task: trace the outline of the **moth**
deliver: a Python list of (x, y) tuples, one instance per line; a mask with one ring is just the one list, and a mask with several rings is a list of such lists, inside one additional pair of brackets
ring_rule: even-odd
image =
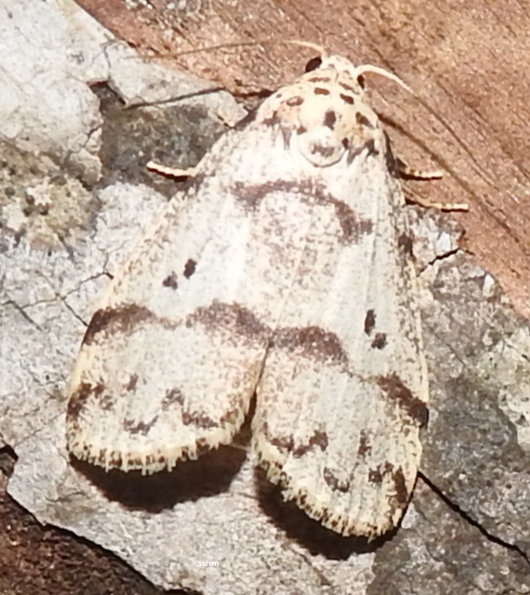
[(421, 454), (420, 431), (428, 422), (428, 388), (405, 203), (387, 137), (365, 94), (362, 75), (367, 71), (386, 72), (371, 66), (354, 67), (345, 57), (323, 55), (308, 72), (264, 101), (252, 116), (224, 135), (213, 147), (184, 186), (184, 201), (174, 199), (105, 291), (87, 329), (72, 378), (66, 420), (68, 450), (76, 457), (105, 468), (148, 473), (174, 468), (177, 463), (231, 442), (243, 423), (254, 395), (256, 402), (252, 425), (252, 448), (270, 481), (281, 486), (283, 495), (328, 528), (342, 535), (376, 537), (398, 525), (413, 490)]

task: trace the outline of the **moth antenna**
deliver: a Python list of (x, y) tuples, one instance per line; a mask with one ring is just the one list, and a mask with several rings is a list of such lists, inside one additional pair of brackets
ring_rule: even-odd
[(213, 51), (223, 49), (232, 48), (253, 46), (257, 46), (269, 44), (274, 42), (257, 40), (255, 41), (245, 42), (229, 43), (225, 43), (216, 45), (197, 48), (181, 51), (174, 53), (165, 55), (172, 58), (181, 56), (209, 51)]
[(414, 91), (400, 78), (398, 76), (383, 68), (368, 64), (356, 66), (355, 70), (356, 76), (360, 78), (363, 74), (370, 73), (377, 74), (386, 78), (396, 83), (403, 88), (412, 94), (415, 95)]
[(255, 41), (227, 43), (181, 51), (173, 54), (169, 54), (168, 57), (176, 57), (191, 54), (230, 48), (246, 47), (253, 46), (279, 45), (283, 44), (294, 45), (315, 50), (320, 56), (323, 59), (327, 57), (328, 53), (322, 46), (308, 41), (298, 40), (255, 40)]
[(319, 54), (322, 59), (328, 58), (328, 52), (321, 46), (317, 44), (311, 42), (300, 40), (287, 40), (277, 43), (283, 43), (291, 45), (295, 45), (301, 47), (303, 47), (315, 50)]

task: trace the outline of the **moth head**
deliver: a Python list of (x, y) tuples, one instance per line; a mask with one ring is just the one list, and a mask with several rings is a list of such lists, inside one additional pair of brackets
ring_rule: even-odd
[(332, 55), (330, 56), (323, 56), (318, 70), (329, 70), (336, 73), (339, 84), (340, 84), (340, 79), (346, 79), (348, 84), (354, 88), (356, 92), (363, 94), (364, 88), (364, 80), (363, 73), (358, 71), (358, 67), (356, 67), (347, 59), (341, 56)]
[(370, 65), (354, 66), (348, 59), (338, 56), (331, 56), (313, 44), (306, 42), (293, 42), (293, 44), (320, 50), (320, 55), (308, 62), (305, 74), (292, 84), (282, 88), (264, 103), (261, 110), (261, 120), (272, 126), (279, 127), (284, 138), (288, 138), (304, 158), (316, 167), (329, 167), (345, 159), (349, 164), (354, 157), (364, 151), (375, 154), (386, 151), (386, 142), (378, 117), (371, 107), (364, 90), (364, 73), (375, 73), (390, 79), (411, 91), (397, 76), (381, 68)]
[(377, 141), (382, 135), (377, 116), (368, 103), (365, 95), (363, 78), (354, 65), (346, 59), (338, 56), (324, 56), (308, 64), (307, 71), (291, 88), (291, 96), (284, 99), (291, 108), (289, 116), (295, 127), (295, 138), (297, 147), (301, 154), (316, 167), (326, 167), (348, 158), (349, 153), (362, 151), (364, 146), (368, 150), (370, 140)]

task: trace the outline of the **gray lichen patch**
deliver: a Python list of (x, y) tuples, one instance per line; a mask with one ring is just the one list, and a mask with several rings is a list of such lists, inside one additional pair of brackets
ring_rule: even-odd
[(373, 570), (376, 578), (367, 590), (367, 595), (401, 595), (405, 593), (440, 595), (455, 593), (475, 595), (510, 593), (521, 595), (530, 593), (530, 583), (528, 579), (529, 564), (518, 552), (488, 538), (478, 527), (463, 521), (462, 517), (420, 480), (417, 482), (413, 506), (406, 515), (414, 521), (406, 519), (404, 524), (412, 523), (410, 527), (397, 534), (393, 539), (385, 544), (376, 555)]
[(149, 171), (145, 166), (150, 160), (166, 166), (183, 169), (195, 166), (204, 155), (206, 146), (215, 141), (226, 129), (219, 119), (211, 116), (205, 106), (190, 104), (186, 102), (169, 104), (163, 103), (156, 105), (141, 105), (128, 107), (107, 84), (93, 86), (93, 90), (98, 96), (101, 103), (103, 122), (101, 133), (101, 148), (99, 154), (102, 164), (102, 185), (118, 181), (148, 184), (169, 198), (174, 194), (179, 185), (174, 180)]
[(16, 243), (24, 236), (31, 249), (43, 251), (63, 250), (66, 244), (75, 244), (91, 225), (99, 204), (91, 193), (87, 191), (79, 181), (57, 166), (48, 157), (19, 150), (2, 142), (2, 157), (0, 161), (0, 222), (4, 232), (1, 240), (4, 250), (9, 237)]
[(530, 516), (530, 473), (528, 467), (529, 425), (530, 331), (528, 323), (516, 315), (489, 274), (478, 267), (461, 251), (440, 259), (425, 269), (421, 281), (422, 314), (430, 375), (431, 404), (433, 413), (426, 438), (422, 470), (432, 483), (456, 506), (483, 529), (502, 542), (521, 547), (521, 555), (530, 556), (530, 526), (526, 521)]

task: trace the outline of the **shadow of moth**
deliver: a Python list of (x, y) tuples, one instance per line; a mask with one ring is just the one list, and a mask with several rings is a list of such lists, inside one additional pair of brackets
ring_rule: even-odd
[(354, 67), (346, 58), (324, 55), (319, 66), (265, 100), (253, 116), (220, 138), (186, 184), (184, 205), (175, 199), (108, 287), (88, 327), (74, 371), (67, 413), (67, 443), (71, 454), (100, 466), (153, 473), (232, 441), (247, 413), (254, 393), (257, 407), (252, 421), (253, 450), (270, 480), (282, 486), (284, 498), (293, 500), (311, 517), (340, 534), (375, 537), (398, 525), (413, 490), (421, 453), (420, 430), (428, 421), (428, 388), (404, 200), (385, 134), (364, 93), (360, 75), (370, 67)]

